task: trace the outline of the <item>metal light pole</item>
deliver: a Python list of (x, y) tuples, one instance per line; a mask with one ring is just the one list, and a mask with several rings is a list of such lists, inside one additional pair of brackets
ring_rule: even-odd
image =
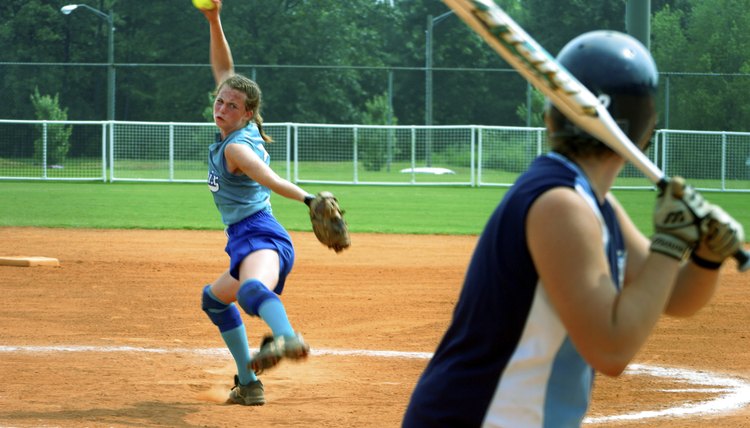
[(425, 125), (432, 126), (432, 95), (433, 91), (432, 72), (432, 42), (434, 25), (435, 26), (454, 13), (452, 10), (433, 18), (432, 14), (427, 16), (427, 24), (425, 50), (425, 71), (426, 75), (425, 84)]
[[(425, 49), (425, 126), (432, 126), (433, 122), (433, 102), (432, 57), (432, 43), (434, 26), (438, 24), (453, 14), (452, 10), (433, 18), (432, 14), (427, 16), (427, 23)], [(431, 166), (432, 138), (432, 132), (428, 128), (427, 132), (426, 157), (426, 166)]]
[(113, 17), (111, 9), (108, 14), (85, 4), (69, 4), (60, 9), (63, 14), (68, 15), (79, 7), (87, 9), (106, 21), (108, 25), (108, 59), (107, 82), (107, 120), (111, 121), (115, 119), (115, 78), (114, 55), (114, 30), (115, 32)]
[(651, 0), (628, 0), (626, 4), (626, 15), (625, 19), (627, 32), (632, 36), (639, 40), (647, 49), (650, 49), (651, 19)]

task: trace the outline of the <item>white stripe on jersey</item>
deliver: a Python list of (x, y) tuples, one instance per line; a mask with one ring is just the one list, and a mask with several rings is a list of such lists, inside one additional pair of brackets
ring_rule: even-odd
[(543, 286), (540, 282), (536, 288), (533, 303), (521, 338), (514, 354), (507, 366), (486, 413), (483, 423), (483, 427), (541, 427), (543, 422), (543, 414), (546, 389), (552, 368), (554, 358), (565, 339), (566, 332), (548, 298)]
[[(533, 302), (521, 337), (514, 353), (504, 371), (486, 413), (482, 426), (487, 427), (542, 428), (550, 415), (545, 415), (545, 405), (548, 393), (547, 388), (560, 350), (567, 337), (567, 333), (548, 297), (543, 285), (540, 281), (536, 287)], [(574, 188), (586, 201), (599, 220), (605, 252), (610, 240), (608, 228), (593, 196), (580, 183)]]

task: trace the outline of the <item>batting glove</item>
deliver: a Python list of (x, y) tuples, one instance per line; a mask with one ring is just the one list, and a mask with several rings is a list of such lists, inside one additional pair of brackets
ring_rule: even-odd
[(704, 219), (701, 225), (702, 233), (702, 237), (697, 247), (691, 256), (691, 260), (699, 266), (709, 269), (718, 269), (725, 260), (735, 254), (742, 246), (744, 242), (744, 231), (742, 225), (733, 218), (719, 206), (711, 205), (711, 209), (708, 217)]
[(653, 219), (655, 232), (652, 238), (650, 246), (651, 250), (674, 258), (682, 261), (698, 243), (702, 237), (701, 220), (709, 215), (711, 206), (705, 200), (693, 187), (686, 184), (682, 177), (672, 177), (665, 187), (661, 189), (657, 199)]

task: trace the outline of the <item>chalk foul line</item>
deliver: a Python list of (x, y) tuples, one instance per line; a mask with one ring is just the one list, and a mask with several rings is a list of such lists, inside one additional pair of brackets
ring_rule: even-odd
[(706, 387), (707, 388), (689, 388), (684, 390), (691, 392), (703, 392), (715, 394), (712, 398), (703, 401), (693, 402), (687, 402), (678, 406), (659, 410), (645, 410), (627, 414), (586, 418), (583, 423), (598, 423), (614, 421), (640, 420), (664, 417), (681, 417), (715, 415), (741, 409), (750, 403), (750, 384), (747, 380), (723, 374), (680, 368), (670, 368), (639, 364), (631, 364), (624, 374), (639, 376), (649, 376), (669, 379), (675, 382)]
[[(738, 410), (750, 405), (750, 382), (744, 378), (701, 370), (671, 367), (662, 367), (643, 364), (631, 364), (625, 372), (627, 376), (648, 376), (667, 379), (690, 387), (666, 390), (670, 393), (689, 392), (704, 392), (713, 396), (703, 401), (689, 401), (669, 408), (656, 410), (644, 410), (620, 415), (588, 417), (583, 422), (588, 424), (664, 418), (716, 415)], [(211, 356), (231, 356), (227, 348), (153, 348), (125, 346), (11, 346), (0, 345), (0, 353), (29, 353), (40, 354), (64, 352), (97, 353), (140, 353), (163, 354), (187, 354)], [(433, 353), (423, 352), (410, 352), (379, 350), (316, 349), (312, 350), (311, 355), (354, 356), (384, 358), (429, 359)]]

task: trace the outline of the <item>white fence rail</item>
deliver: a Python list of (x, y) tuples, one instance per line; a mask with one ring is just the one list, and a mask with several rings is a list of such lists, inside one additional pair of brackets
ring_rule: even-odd
[[(281, 176), (299, 183), (393, 185), (510, 186), (535, 157), (547, 150), (545, 129), (541, 128), (471, 126), (395, 126), (270, 123), (263, 126), (275, 142), (266, 146), (271, 156), (272, 166)], [(192, 182), (203, 182), (207, 175), (207, 147), (215, 140), (216, 128), (212, 123), (0, 120), (0, 180), (56, 180)], [(682, 175), (701, 190), (750, 192), (750, 133), (658, 130), (649, 156), (669, 175)], [(654, 188), (639, 171), (628, 164), (615, 183), (616, 188)]]

